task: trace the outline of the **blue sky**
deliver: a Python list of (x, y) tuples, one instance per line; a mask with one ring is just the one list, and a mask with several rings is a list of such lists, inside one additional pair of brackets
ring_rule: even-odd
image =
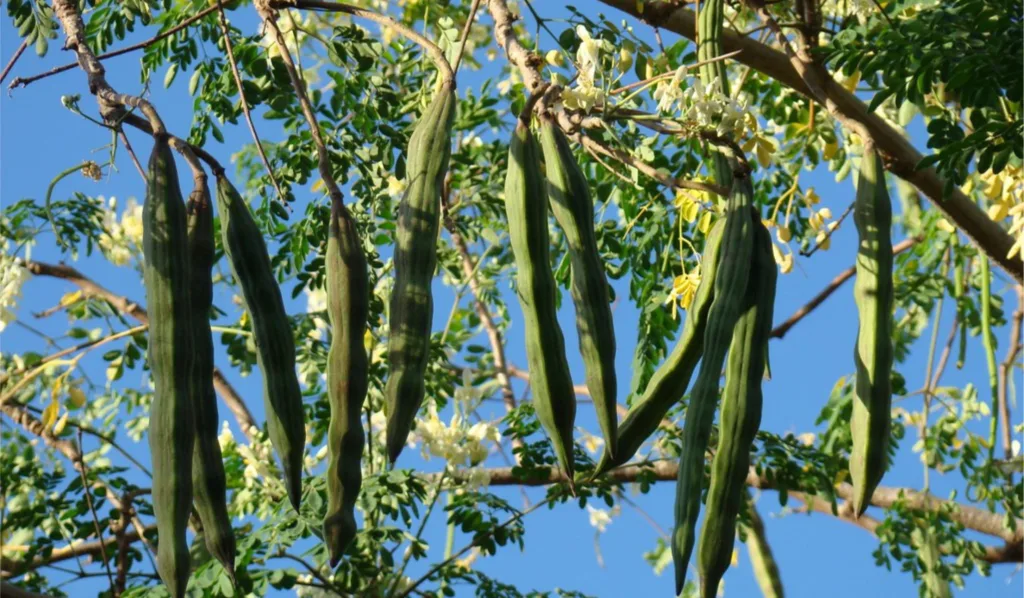
[[(525, 590), (573, 589), (604, 597), (672, 594), (671, 568), (655, 577), (641, 553), (654, 547), (658, 532), (637, 512), (626, 506), (598, 540), (605, 567), (599, 566), (595, 554), (595, 533), (584, 510), (565, 505), (554, 510), (542, 509), (528, 516), (525, 552), (506, 549), (495, 558), (477, 560), (477, 567)], [(47, 184), (57, 173), (90, 157), (102, 163), (110, 134), (61, 107), (60, 95), (83, 94), (82, 106), (92, 115), (95, 107), (81, 72), (74, 70), (0, 96), (2, 172), (0, 197), (5, 205), (27, 196), (42, 201)], [(869, 590), (880, 596), (913, 596), (918, 590), (909, 576), (876, 567), (871, 553), (877, 542), (861, 529), (827, 516), (790, 514), (781, 517), (776, 492), (766, 492), (758, 503), (789, 596), (862, 596)], [(850, 373), (856, 314), (849, 284), (771, 347), (774, 379), (765, 384), (763, 430), (799, 433), (815, 430), (814, 422), (837, 378)], [(830, 251), (819, 251), (811, 259), (799, 258), (792, 274), (780, 277), (775, 321), (785, 319), (853, 261), (856, 234), (851, 222), (836, 231)], [(118, 198), (120, 207), (130, 197), (142, 199), (145, 187), (124, 152), (118, 152), (116, 175), (97, 183), (74, 176), (58, 185), (54, 199), (66, 199), (72, 191)], [(38, 321), (29, 314), (54, 305), (73, 285), (52, 279), (30, 279), (25, 286), (18, 317), (50, 335), (60, 335), (67, 327), (61, 315)], [(153, 76), (152, 100), (171, 131), (188, 131), (192, 102), (187, 93), (187, 77), (180, 73), (171, 89), (162, 89), (162, 71)], [(131, 269), (117, 268), (96, 257), (73, 264), (100, 284), (139, 301), (145, 297), (140, 277)], [(615, 306), (619, 380), (629, 381), (638, 309), (621, 300)], [(1006, 565), (995, 568), (991, 579), (971, 576), (965, 596), (1020, 596), (1020, 576)], [(804, 176), (837, 216), (854, 197), (851, 181), (835, 184), (832, 174), (823, 169)], [(987, 375), (979, 341), (972, 337), (965, 369), (948, 368), (943, 384), (986, 386)], [(896, 465), (883, 481), (884, 485), (920, 487), (923, 474), (908, 435)], [(115, 89), (128, 94), (140, 92), (138, 53), (107, 61), (108, 79)], [(659, 483), (648, 496), (633, 497), (663, 529), (671, 529), (674, 486)], [(724, 588), (729, 596), (758, 596), (745, 548), (740, 550), (739, 564), (726, 574)], [(36, 73), (67, 61), (72, 56), (54, 43), (45, 59), (27, 51), (9, 77)], [(211, 140), (206, 148), (224, 163), (251, 138), (245, 126), (223, 127), (225, 144)], [(508, 294), (512, 324), (507, 336), (510, 363), (526, 366), (518, 303)], [(14, 324), (2, 334), (4, 353), (44, 349), (39, 337)], [(263, 419), (258, 372), (244, 379), (230, 371), (227, 376), (246, 399), (258, 421)], [(571, 302), (565, 301), (561, 318), (574, 379), (583, 381), (582, 365), (577, 354)], [(921, 385), (926, 351), (925, 338), (901, 369), (911, 390)], [(443, 518), (435, 517), (427, 527), (432, 559), (439, 558), (444, 544)], [(31, 257), (53, 263), (60, 259), (51, 234), (42, 233)], [(6, 18), (0, 28), (0, 56), (5, 63), (20, 41)], [(437, 283), (435, 328), (443, 327), (453, 295)], [(485, 77), (494, 76), (501, 59), (480, 73), (462, 73), (460, 89), (478, 88)], [(402, 465), (436, 472), (441, 466), (437, 460), (421, 464), (415, 450), (405, 452)], [(577, 424), (597, 433), (598, 428), (590, 405), (581, 404)], [(616, 22), (621, 16), (591, 0), (578, 0), (577, 7), (588, 15), (602, 9)], [(256, 123), (264, 139), (274, 141), (282, 136), (276, 122)], [(933, 474), (933, 487), (940, 496), (956, 487), (954, 479)], [(149, 153), (150, 141), (133, 131), (130, 138), (143, 161)], [(98, 382), (102, 379), (102, 363), (93, 355), (84, 364)], [(521, 507), (519, 489), (504, 488), (498, 493)], [(546, 16), (564, 16), (564, 11), (537, 2)], [(305, 297), (287, 303), (290, 312), (305, 310)], [(251, 33), (256, 21), (247, 16), (234, 21)], [(953, 316), (947, 304), (940, 339), (944, 337)], [(996, 293), (1010, 288), (1005, 278), (997, 272)], [(920, 123), (915, 123), (914, 140), (923, 149)], [(616, 289), (620, 299), (629, 296), (621, 280)], [(541, 489), (528, 491), (532, 502), (543, 497)], [(901, 403), (909, 409), (920, 408), (915, 398)], [(140, 383), (141, 372), (129, 374), (128, 383)], [(650, 30), (638, 24), (638, 34), (651, 39)], [(409, 568), (414, 577), (426, 570), (422, 565)], [(137, 449), (148, 458), (148, 446), (142, 441)], [(550, 26), (559, 34), (566, 25), (556, 22)], [(666, 46), (677, 36), (662, 32)], [(490, 458), (488, 465), (504, 465), (499, 457)], [(87, 582), (71, 587), (89, 593)], [(554, 48), (553, 41), (544, 37), (544, 49)], [(231, 310), (225, 295), (217, 303)], [(457, 537), (456, 548), (469, 540)]]

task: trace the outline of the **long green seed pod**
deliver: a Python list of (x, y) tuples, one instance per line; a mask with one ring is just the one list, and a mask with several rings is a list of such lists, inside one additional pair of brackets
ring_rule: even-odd
[(143, 229), (144, 279), (149, 316), (148, 359), (154, 386), (150, 415), (149, 438), (153, 469), (152, 494), (158, 534), (157, 569), (172, 597), (184, 597), (190, 573), (190, 556), (186, 533), (193, 500), (192, 475), (192, 458), (195, 433), (190, 393), (190, 384), (194, 363), (190, 277), (187, 249), (187, 218), (174, 159), (166, 135), (157, 134), (149, 163), (147, 187), (143, 213)]
[(784, 598), (784, 590), (779, 569), (774, 557), (770, 544), (768, 543), (763, 521), (760, 516), (747, 491), (747, 495), (750, 517), (750, 523), (747, 536), (746, 543), (753, 573), (764, 598)]
[(677, 595), (683, 590), (688, 562), (693, 548), (704, 474), (704, 458), (714, 418), (722, 367), (736, 322), (742, 312), (752, 261), (754, 241), (754, 222), (751, 216), (753, 189), (749, 176), (735, 178), (727, 205), (726, 220), (718, 266), (714, 284), (714, 295), (705, 332), (703, 358), (686, 413), (683, 434), (683, 443), (678, 472), (675, 506), (675, 524), (672, 540), (672, 551), (675, 569)]
[(436, 248), (440, 218), (440, 202), (451, 151), (451, 134), (457, 101), (453, 81), (444, 81), (417, 125), (410, 139), (407, 155), (407, 189), (399, 207), (394, 258), (395, 280), (390, 306), (390, 331), (388, 353), (390, 371), (385, 390), (387, 422), (386, 442), (389, 460), (393, 465), (403, 449), (425, 394), (425, 376), (430, 354), (431, 325), (433, 312), (431, 284), (436, 264)]
[(368, 386), (368, 363), (364, 340), (368, 317), (369, 285), (366, 260), (352, 216), (342, 204), (332, 202), (326, 260), (326, 286), (328, 314), (331, 325), (331, 342), (327, 364), (327, 382), (331, 416), (328, 432), (328, 464), (326, 473), (328, 497), (327, 513), (323, 523), (324, 538), (329, 550), (331, 567), (336, 566), (357, 532), (354, 510), (362, 482), (361, 465), (365, 437), (360, 417)]
[[(722, 35), (724, 18), (725, 0), (706, 0), (701, 6), (697, 24), (698, 50), (698, 61), (707, 61), (722, 55)], [(699, 69), (700, 78), (703, 85), (711, 87), (726, 97), (730, 95), (725, 61), (717, 61), (701, 65)], [(732, 173), (728, 158), (718, 148), (712, 148), (713, 158), (711, 165), (712, 179), (723, 187), (731, 187)]]
[(572, 485), (574, 469), (573, 434), (576, 409), (576, 401), (564, 346), (564, 340), (556, 315), (556, 288), (549, 257), (548, 208), (544, 177), (539, 160), (539, 149), (528, 125), (529, 111), (524, 110), (525, 115), (518, 120), (510, 145), (505, 190), (505, 205), (510, 238), (517, 268), (518, 295), (524, 316), (527, 357), (533, 401), (538, 417), (551, 439), (557, 457), (568, 479)]
[(854, 354), (856, 369), (853, 410), (851, 421), (852, 449), (850, 468), (854, 489), (853, 506), (857, 516), (863, 514), (887, 467), (891, 414), (891, 386), (890, 377), (893, 360), (892, 334), (893, 304), (893, 263), (891, 237), (892, 212), (881, 160), (871, 147), (866, 147), (862, 160), (854, 211), (854, 217), (859, 239), (854, 288), (854, 298), (858, 309), (859, 325)]
[(633, 404), (618, 428), (618, 451), (613, 459), (606, 450), (595, 469), (595, 476), (627, 462), (658, 427), (667, 413), (684, 395), (693, 372), (703, 353), (705, 328), (712, 301), (721, 242), (726, 220), (722, 218), (717, 221), (707, 235), (701, 266), (701, 280), (688, 310), (683, 328), (678, 341), (670, 354), (655, 372), (640, 398)]
[(548, 117), (541, 120), (541, 140), (547, 177), (547, 188), (551, 211), (565, 236), (571, 262), (571, 292), (575, 308), (580, 352), (583, 360), (587, 385), (605, 441), (605, 453), (614, 456), (617, 452), (617, 415), (616, 410), (617, 384), (615, 370), (615, 332), (608, 291), (608, 284), (594, 229), (595, 214), (588, 183), (573, 154), (567, 139), (557, 124)]
[(265, 241), (247, 205), (222, 172), (217, 178), (217, 199), (221, 225), (222, 243), (233, 273), (241, 287), (245, 303), (251, 317), (259, 367), (263, 375), (264, 401), (270, 439), (282, 462), (287, 491), (292, 505), (298, 511), (302, 492), (301, 481), (305, 443), (304, 407), (295, 368), (295, 346), (292, 327), (286, 314), (279, 287), (273, 273)]
[(733, 550), (736, 520), (746, 496), (746, 477), (749, 469), (751, 445), (760, 426), (762, 407), (762, 380), (765, 367), (766, 350), (771, 332), (777, 274), (777, 267), (772, 254), (770, 234), (760, 221), (758, 214), (752, 211), (755, 230), (754, 258), (745, 300), (745, 310), (739, 318), (733, 331), (726, 370), (726, 378), (722, 399), (718, 446), (712, 464), (711, 480), (706, 503), (705, 517), (698, 548), (698, 566), (701, 578), (702, 596), (716, 597), (720, 581), (730, 564)]
[(194, 503), (202, 523), (205, 542), (211, 554), (220, 561), (234, 583), (235, 539), (226, 502), (226, 480), (222, 455), (218, 439), (218, 412), (213, 384), (214, 350), (210, 321), (213, 297), (212, 270), (215, 255), (212, 201), (205, 177), (192, 192), (188, 205), (188, 243), (193, 339), (194, 366), (190, 380), (192, 405), (195, 424), (195, 442), (192, 465)]

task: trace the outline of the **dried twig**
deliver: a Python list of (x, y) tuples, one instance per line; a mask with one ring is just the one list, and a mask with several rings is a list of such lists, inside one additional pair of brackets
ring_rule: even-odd
[(999, 365), (998, 392), (998, 403), (1001, 428), (1001, 438), (1005, 459), (1009, 460), (1013, 457), (1011, 426), (1008, 399), (1008, 383), (1018, 355), (1021, 349), (1020, 341), (1022, 322), (1024, 318), (1024, 286), (1018, 285), (1017, 289), (1018, 306), (1012, 317), (1009, 341), (1006, 355), (1003, 362)]
[[(83, 494), (92, 517), (96, 534), (101, 543), (103, 542), (103, 536), (96, 511), (92, 501), (92, 494), (89, 490), (89, 484), (87, 476), (87, 467), (79, 452), (79, 465), (78, 469), (84, 490)], [(112, 571), (105, 549), (101, 556), (112, 591), (116, 588)], [(82, 432), (80, 428), (78, 431), (78, 438), (79, 446), (82, 446)]]

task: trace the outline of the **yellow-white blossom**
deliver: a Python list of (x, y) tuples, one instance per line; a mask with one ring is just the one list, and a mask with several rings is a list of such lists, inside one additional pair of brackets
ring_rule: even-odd
[[(318, 314), (324, 312), (327, 308), (327, 299), (326, 290), (322, 287), (314, 289), (307, 286), (305, 290), (307, 297), (307, 313), (312, 314)], [(323, 340), (327, 325), (325, 318), (319, 315), (313, 315), (312, 318), (315, 328), (308, 333), (309, 337), (318, 340)]]
[(586, 507), (589, 515), (589, 523), (598, 530), (598, 533), (603, 533), (612, 521), (612, 515), (608, 510), (596, 508), (588, 504)]
[(108, 202), (108, 208), (104, 211), (103, 222), (104, 232), (100, 235), (98, 243), (105, 257), (114, 265), (123, 266), (129, 263), (133, 255), (137, 254), (141, 246), (143, 230), (142, 219), (142, 206), (138, 204), (134, 198), (130, 198), (127, 202), (119, 220), (117, 214), (117, 198), (111, 197)]
[(670, 112), (673, 110), (675, 103), (682, 101), (683, 97), (683, 91), (681, 86), (681, 82), (687, 71), (687, 67), (685, 65), (678, 68), (675, 72), (672, 78), (658, 81), (652, 96), (658, 103), (657, 109), (661, 112)]
[(7, 324), (15, 319), (14, 310), (21, 295), (21, 288), (28, 275), (27, 271), (19, 265), (15, 257), (9, 253), (7, 239), (0, 238), (0, 333), (6, 328)]

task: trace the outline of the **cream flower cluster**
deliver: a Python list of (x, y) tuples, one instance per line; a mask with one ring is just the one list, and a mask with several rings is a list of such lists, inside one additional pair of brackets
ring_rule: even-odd
[(9, 253), (9, 245), (7, 239), (0, 238), (0, 333), (4, 330), (9, 323), (15, 319), (14, 310), (21, 295), (21, 289), (24, 282), (28, 277), (27, 271), (19, 265), (15, 257)]
[(485, 422), (479, 422), (470, 426), (458, 410), (453, 415), (448, 425), (440, 420), (435, 406), (431, 403), (428, 416), (417, 423), (417, 431), (422, 439), (421, 450), (425, 459), (433, 457), (444, 458), (452, 467), (475, 466), (485, 460), (490, 451), (489, 442), (497, 443), (500, 439), (500, 433), (497, 427)]
[(714, 128), (718, 135), (731, 137), (737, 139), (744, 135), (747, 109), (745, 101), (741, 102), (726, 96), (719, 91), (717, 76), (707, 86), (699, 79), (695, 79), (685, 90), (681, 90), (681, 83), (686, 71), (686, 66), (679, 67), (671, 79), (659, 81), (652, 97), (658, 101), (658, 111), (664, 113), (675, 112), (677, 103), (685, 118), (702, 128)]
[(104, 211), (103, 224), (104, 231), (99, 238), (99, 245), (105, 257), (113, 264), (119, 266), (127, 265), (141, 246), (143, 233), (142, 212), (142, 206), (138, 204), (133, 197), (128, 200), (118, 222), (117, 213), (117, 200), (113, 196), (108, 202), (108, 209)]
[[(575, 30), (580, 43), (576, 56), (577, 75), (574, 86), (563, 90), (561, 100), (564, 108), (588, 112), (605, 103), (605, 90), (597, 83), (604, 75), (602, 60), (605, 53), (615, 53), (615, 48), (609, 41), (593, 37), (584, 26), (580, 25)], [(633, 64), (633, 44), (627, 41), (623, 43), (612, 63), (612, 67), (620, 74), (625, 73)], [(547, 54), (546, 59), (551, 66), (561, 66), (565, 63), (560, 53), (554, 50)], [(561, 75), (555, 74), (552, 78), (556, 84), (563, 85), (567, 82)]]

